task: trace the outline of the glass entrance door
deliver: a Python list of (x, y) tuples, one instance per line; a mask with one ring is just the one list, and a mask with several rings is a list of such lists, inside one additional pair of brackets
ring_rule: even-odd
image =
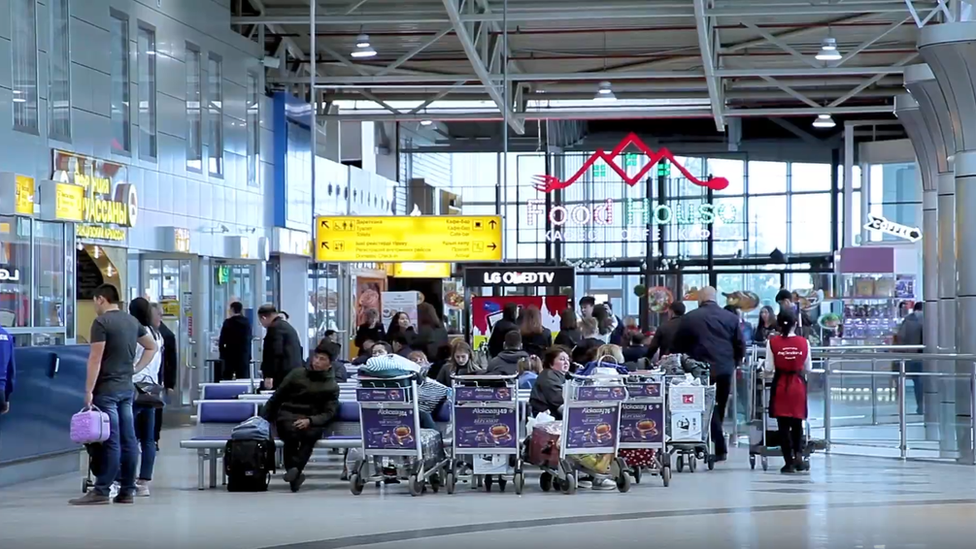
[(163, 311), (163, 322), (175, 335), (177, 342), (177, 380), (175, 386), (175, 401), (182, 406), (188, 406), (192, 403), (194, 385), (200, 381), (194, 376), (195, 369), (192, 364), (193, 348), (194, 342), (191, 337), (192, 307), (192, 289), (191, 282), (192, 262), (187, 259), (143, 259), (141, 263), (141, 278), (143, 290), (143, 296), (151, 302), (159, 303)]

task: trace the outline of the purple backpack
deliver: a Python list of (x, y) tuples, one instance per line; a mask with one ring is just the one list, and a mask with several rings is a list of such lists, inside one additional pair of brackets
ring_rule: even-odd
[(108, 415), (94, 406), (88, 409), (84, 409), (72, 416), (70, 426), (70, 437), (73, 442), (80, 444), (91, 444), (104, 442), (109, 438), (110, 432), (110, 419)]

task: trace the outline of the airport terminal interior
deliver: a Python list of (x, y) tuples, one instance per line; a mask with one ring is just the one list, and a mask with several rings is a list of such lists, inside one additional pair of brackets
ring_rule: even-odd
[(647, 547), (916, 549), (976, 547), (976, 217), (976, 0), (31, 0), (0, 0), (0, 549), (105, 547), (270, 549), (506, 547)]

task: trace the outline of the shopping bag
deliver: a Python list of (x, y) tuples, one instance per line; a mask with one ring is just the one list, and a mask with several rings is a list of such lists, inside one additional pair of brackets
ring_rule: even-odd
[(562, 422), (558, 421), (551, 421), (540, 424), (536, 424), (532, 431), (532, 435), (530, 443), (530, 448), (529, 459), (532, 464), (538, 466), (546, 466), (554, 468), (558, 467), (560, 451), (560, 443), (562, 428)]

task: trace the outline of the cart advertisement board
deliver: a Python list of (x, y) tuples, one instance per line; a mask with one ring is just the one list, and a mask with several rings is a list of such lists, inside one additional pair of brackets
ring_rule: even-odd
[(364, 445), (366, 450), (410, 450), (416, 448), (415, 417), (412, 409), (396, 408), (365, 408), (361, 408), (361, 419), (364, 438)]
[(512, 398), (512, 391), (507, 387), (457, 387), (455, 390), (455, 401), (459, 402), (468, 401), (510, 401)]
[(362, 402), (405, 402), (407, 393), (407, 389), (395, 388), (357, 388), (357, 401)]
[(669, 400), (669, 407), (672, 412), (691, 412), (695, 411), (700, 412), (705, 410), (705, 398), (704, 387), (699, 385), (671, 385), (668, 392)]
[(615, 430), (618, 424), (619, 414), (619, 407), (615, 405), (603, 407), (576, 407), (567, 409), (566, 428), (566, 450), (588, 449), (614, 451), (616, 436)]
[(454, 411), (455, 431), (455, 444), (457, 449), (516, 449), (517, 445), (516, 434), (516, 417), (514, 408), (484, 406), (475, 407), (455, 407)]
[(611, 386), (607, 387), (593, 386), (582, 386), (577, 389), (576, 401), (624, 401), (627, 397), (627, 393), (623, 386)]
[(645, 383), (636, 383), (638, 384), (628, 383), (627, 386), (628, 393), (630, 399), (641, 398), (660, 398), (662, 393), (662, 382), (647, 382)]
[(664, 442), (664, 408), (662, 403), (624, 403), (621, 410), (620, 429), (620, 443), (660, 444)]

